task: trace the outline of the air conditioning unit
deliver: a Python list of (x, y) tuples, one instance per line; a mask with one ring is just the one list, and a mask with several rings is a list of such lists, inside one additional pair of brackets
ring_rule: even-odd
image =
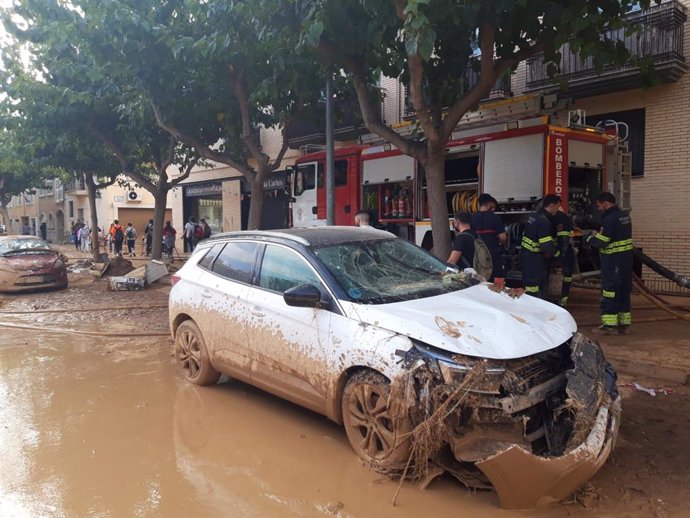
[(137, 192), (135, 191), (129, 191), (127, 195), (127, 201), (129, 202), (133, 202), (138, 203), (136, 202), (141, 202), (141, 198)]

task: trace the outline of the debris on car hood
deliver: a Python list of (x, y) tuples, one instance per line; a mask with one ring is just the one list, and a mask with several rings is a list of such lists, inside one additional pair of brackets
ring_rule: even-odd
[(363, 306), (352, 303), (343, 303), (351, 314), (362, 321), (436, 346), (453, 353), (492, 359), (509, 359), (523, 357), (545, 351), (568, 340), (577, 329), (575, 321), (566, 310), (537, 298), (526, 296), (514, 298), (509, 293), (497, 293), (487, 288), (487, 284), (481, 284), (466, 289), (436, 296), (380, 305), (366, 305), (366, 311), (358, 311)]
[(577, 333), (559, 347), (520, 359), (495, 361), (462, 356), (418, 343), (408, 351), (398, 351), (405, 372), (393, 380), (389, 402), (390, 413), (394, 418), (409, 417), (415, 425), (411, 434), (412, 454), (408, 463), (398, 470), (408, 477), (423, 480), (443, 468), (471, 488), (495, 488), (502, 507), (509, 509), (528, 509), (563, 499), (583, 484), (601, 468), (613, 449), (620, 421), (621, 407), (615, 373), (603, 356), (600, 346)]

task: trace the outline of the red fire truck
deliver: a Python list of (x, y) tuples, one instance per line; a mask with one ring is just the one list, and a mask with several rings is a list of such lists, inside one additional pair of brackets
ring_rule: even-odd
[[(555, 193), (562, 197), (564, 206), (576, 220), (594, 216), (593, 198), (603, 190), (615, 193), (625, 208), (629, 206), (630, 158), (615, 121), (596, 128), (577, 124), (561, 125), (553, 123), (549, 114), (535, 117), (517, 118), (510, 116), (499, 122), (489, 120), (468, 128), (461, 125), (448, 143), (445, 165), (445, 188), (449, 221), (456, 210), (476, 211), (478, 194), (488, 192), (499, 201), (498, 211), (515, 242), (521, 232), (521, 224), (534, 209), (535, 203), (546, 194)], [(364, 208), (374, 216), (375, 221), (397, 235), (430, 249), (431, 233), (424, 169), (414, 160), (389, 145), (357, 146), (337, 149), (335, 153), (335, 224), (354, 225), (354, 213)], [(323, 151), (301, 156), (296, 162), (292, 177), (292, 224), (296, 227), (322, 225), (326, 223), (325, 155)], [(571, 111), (567, 118), (582, 120), (584, 113)]]

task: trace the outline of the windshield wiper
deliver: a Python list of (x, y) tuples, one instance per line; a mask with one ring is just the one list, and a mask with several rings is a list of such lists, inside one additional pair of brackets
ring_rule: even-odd
[(4, 252), (2, 255), (5, 256), (23, 253), (32, 252), (55, 252), (51, 249), (43, 248), (33, 248), (29, 249), (15, 249)]

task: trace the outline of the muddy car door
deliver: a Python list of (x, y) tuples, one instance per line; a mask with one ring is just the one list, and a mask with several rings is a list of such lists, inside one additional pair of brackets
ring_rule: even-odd
[(251, 370), (251, 383), (274, 394), (321, 413), (325, 412), (325, 400), (327, 392), (329, 372), (326, 361), (326, 352), (329, 348), (331, 319), (333, 315), (328, 309), (288, 306), (283, 297), (285, 291), (296, 286), (308, 284), (316, 287), (327, 297), (327, 290), (316, 272), (303, 256), (286, 246), (275, 244), (267, 244), (261, 262), (256, 286), (248, 295), (249, 308), (254, 316), (253, 324), (249, 329), (249, 353), (252, 359)]
[(201, 296), (206, 299), (207, 314), (203, 316), (202, 332), (208, 344), (213, 361), (224, 373), (249, 381), (249, 359), (247, 349), (247, 326), (251, 325), (252, 315), (247, 304), (247, 296), (253, 275), (258, 245), (250, 241), (231, 241), (224, 246), (205, 273), (202, 282), (203, 286)]

